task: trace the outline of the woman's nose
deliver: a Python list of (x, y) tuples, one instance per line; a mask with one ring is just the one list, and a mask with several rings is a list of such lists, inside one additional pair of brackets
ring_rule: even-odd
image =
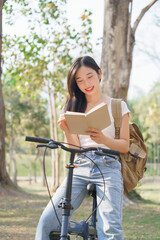
[(90, 86), (90, 82), (89, 79), (86, 79), (85, 81), (85, 85), (86, 87)]

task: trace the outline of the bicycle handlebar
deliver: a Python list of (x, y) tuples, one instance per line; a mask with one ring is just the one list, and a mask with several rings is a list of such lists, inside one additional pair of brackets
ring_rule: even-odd
[(35, 137), (26, 136), (25, 140), (28, 141), (33, 142), (44, 143), (48, 143), (53, 140), (51, 139), (47, 139), (43, 138)]
[[(120, 152), (115, 150), (108, 149), (99, 147), (92, 147), (79, 149), (75, 148), (70, 148), (63, 145), (63, 144), (52, 139), (47, 139), (43, 138), (35, 137), (26, 136), (26, 138), (25, 140), (27, 141), (39, 143), (45, 143), (41, 145), (37, 145), (37, 147), (48, 147), (53, 149), (56, 148), (60, 147), (61, 148), (66, 151), (74, 153), (82, 153), (90, 151), (97, 151), (99, 153), (100, 151), (103, 152), (102, 155), (106, 153), (106, 154), (117, 155), (115, 156), (120, 156)], [(48, 145), (45, 144), (48, 143)]]

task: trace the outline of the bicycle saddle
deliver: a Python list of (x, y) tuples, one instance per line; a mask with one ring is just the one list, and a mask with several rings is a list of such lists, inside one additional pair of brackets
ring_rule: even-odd
[(96, 185), (93, 183), (89, 183), (87, 186), (87, 190), (89, 195), (97, 194), (96, 193)]

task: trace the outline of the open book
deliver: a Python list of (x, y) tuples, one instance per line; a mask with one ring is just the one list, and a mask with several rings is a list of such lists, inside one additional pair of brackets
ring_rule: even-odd
[(107, 127), (111, 124), (110, 118), (108, 110), (108, 107), (106, 103), (102, 103), (93, 108), (87, 113), (74, 112), (68, 111), (65, 113), (64, 114), (70, 133), (74, 134), (78, 134), (83, 135), (88, 129), (89, 128), (93, 128), (98, 130), (102, 130)]

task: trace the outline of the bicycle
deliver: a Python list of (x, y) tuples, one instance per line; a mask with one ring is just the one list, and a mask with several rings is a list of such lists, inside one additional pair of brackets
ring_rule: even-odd
[[(53, 229), (49, 236), (51, 240), (65, 240), (70, 239), (70, 235), (73, 235), (80, 236), (85, 240), (93, 240), (97, 239), (96, 220), (96, 212), (98, 205), (97, 207), (96, 194), (95, 185), (91, 184), (89, 189), (88, 190), (92, 196), (93, 197), (92, 212), (92, 213), (87, 220), (83, 220), (79, 223), (71, 221), (69, 221), (70, 211), (72, 208), (71, 203), (72, 181), (74, 165), (74, 160), (75, 154), (80, 153), (84, 153), (90, 151), (94, 151), (95, 154), (103, 156), (107, 156), (114, 155), (119, 156), (121, 152), (117, 151), (108, 149), (92, 147), (79, 149), (75, 148), (71, 148), (64, 146), (64, 143), (62, 143), (49, 139), (39, 138), (26, 136), (26, 141), (41, 143), (44, 143), (42, 144), (38, 144), (37, 147), (44, 147), (52, 149), (61, 148), (66, 151), (70, 152), (70, 158), (68, 166), (67, 164), (68, 171), (65, 195), (61, 202), (59, 206), (60, 207), (62, 208), (62, 218), (61, 227), (60, 231), (55, 230)], [(91, 224), (88, 223), (88, 220), (91, 216)], [(104, 197), (102, 197), (101, 202), (103, 198)]]

